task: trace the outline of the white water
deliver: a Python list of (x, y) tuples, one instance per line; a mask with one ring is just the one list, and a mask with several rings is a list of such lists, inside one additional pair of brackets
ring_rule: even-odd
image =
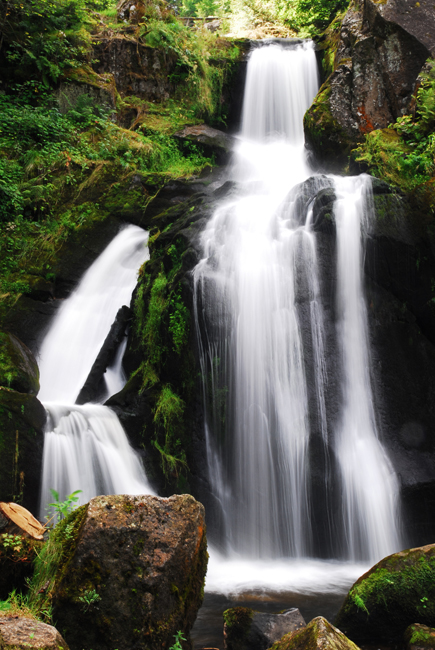
[(338, 249), (337, 262), (339, 322), (343, 361), (343, 410), (341, 424), (336, 444), (343, 483), (343, 504), (346, 544), (350, 557), (381, 558), (401, 547), (396, 523), (398, 518), (397, 508), (398, 481), (387, 455), (379, 442), (370, 384), (370, 359), (367, 326), (367, 316), (362, 284), (363, 267), (361, 238), (365, 238), (374, 219), (370, 177), (362, 175), (358, 177), (335, 178), (336, 195), (335, 216)]
[[(204, 383), (205, 426), (210, 484), (220, 505), (223, 531), (220, 547), (225, 551), (228, 584), (233, 583), (239, 566), (250, 559), (307, 558), (314, 552), (313, 532), (318, 524), (313, 515), (310, 487), (310, 417), (308, 400), (307, 363), (310, 358), (309, 376), (313, 377), (318, 431), (330, 454), (334, 444), (342, 476), (342, 515), (324, 514), (341, 548), (340, 557), (355, 561), (377, 560), (400, 547), (397, 519), (398, 486), (396, 478), (377, 436), (371, 393), (367, 328), (361, 275), (362, 259), (360, 227), (363, 180), (316, 178), (318, 189), (335, 183), (339, 196), (336, 213), (339, 256), (338, 262), (340, 326), (337, 335), (343, 354), (341, 371), (343, 390), (339, 431), (336, 422), (327, 422), (325, 392), (328, 382), (316, 234), (312, 229), (312, 209), (301, 211), (297, 191), (289, 195), (289, 191), (312, 174), (304, 152), (302, 118), (317, 91), (316, 60), (311, 44), (289, 49), (276, 45), (255, 49), (249, 60), (240, 144), (236, 149), (233, 177), (240, 185), (235, 197), (220, 205), (201, 236), (204, 254), (195, 271), (195, 314)], [(351, 230), (353, 250), (347, 249)], [(330, 497), (325, 477), (326, 501)]]
[[(48, 418), (44, 442), (42, 487), (41, 492), (41, 515), (45, 516), (45, 505), (53, 500), (49, 489), (56, 489), (61, 499), (76, 490), (82, 490), (79, 502), (84, 503), (97, 494), (127, 493), (132, 494), (152, 493), (141, 463), (128, 443), (125, 433), (115, 413), (100, 404), (75, 405), (75, 401), (90, 371), (120, 307), (130, 303), (132, 292), (136, 283), (138, 269), (149, 256), (146, 245), (148, 233), (135, 226), (128, 226), (119, 233), (84, 275), (77, 288), (59, 310), (42, 344), (40, 354), (40, 373), (41, 389), (39, 397), (47, 410)], [(113, 365), (105, 374), (108, 395), (122, 389), (124, 381), (121, 364), (125, 346), (121, 345)]]

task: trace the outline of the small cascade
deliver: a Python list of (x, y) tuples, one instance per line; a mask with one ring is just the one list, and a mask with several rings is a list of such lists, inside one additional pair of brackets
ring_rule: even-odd
[[(209, 477), (221, 530), (215, 542), (225, 557), (252, 559), (307, 558), (319, 551), (319, 539), (325, 538), (330, 557), (359, 561), (375, 560), (401, 547), (398, 531), (398, 482), (378, 437), (371, 390), (369, 346), (362, 279), (363, 238), (369, 205), (366, 177), (344, 179), (313, 175), (304, 151), (303, 116), (317, 91), (317, 68), (313, 44), (305, 43), (287, 47), (276, 44), (254, 49), (248, 63), (241, 138), (234, 154), (232, 176), (238, 185), (235, 194), (220, 204), (202, 234), (203, 257), (194, 270), (194, 306), (202, 375)], [(338, 327), (329, 307), (327, 326), (313, 206), (318, 191), (328, 188), (338, 194), (335, 209), (338, 256), (337, 277)], [(313, 486), (311, 449), (321, 450), (324, 473), (323, 486), (316, 488), (323, 504), (319, 511)], [(341, 352), (342, 366), (327, 348), (332, 343)], [(330, 459), (337, 456), (338, 471)], [(322, 510), (320, 520), (314, 515)], [(329, 408), (331, 398), (336, 406)]]
[(367, 324), (367, 316), (362, 283), (363, 267), (363, 242), (374, 219), (370, 177), (362, 175), (355, 177), (334, 179), (337, 198), (335, 205), (335, 218), (337, 234), (337, 263), (339, 326), (343, 368), (342, 382), (343, 398), (343, 412), (336, 442), (336, 448), (343, 484), (343, 512), (347, 555), (352, 559), (376, 560), (387, 555), (400, 547), (397, 525), (398, 515), (398, 481), (390, 462), (379, 440), (371, 390), (370, 363)]
[[(129, 444), (124, 431), (115, 413), (101, 404), (76, 405), (75, 401), (88, 375), (120, 307), (130, 303), (132, 292), (136, 283), (138, 269), (149, 256), (146, 245), (148, 233), (135, 226), (128, 226), (120, 232), (87, 271), (76, 289), (59, 310), (42, 344), (40, 354), (41, 399), (48, 414), (44, 444), (41, 501), (41, 516), (45, 516), (45, 507), (52, 499), (50, 489), (55, 489), (62, 500), (75, 490), (82, 490), (79, 502), (84, 503), (95, 495), (119, 493), (140, 494), (152, 492), (139, 459)], [(125, 348), (125, 340), (120, 346), (113, 364), (106, 370), (105, 381), (108, 395), (120, 390), (125, 382), (122, 369), (122, 358)]]

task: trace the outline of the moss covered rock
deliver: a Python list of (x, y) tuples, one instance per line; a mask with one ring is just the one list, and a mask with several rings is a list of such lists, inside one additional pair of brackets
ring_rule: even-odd
[(37, 394), (39, 390), (39, 370), (35, 359), (31, 351), (15, 336), (7, 332), (0, 332), (0, 385), (2, 385), (23, 393)]
[(47, 552), (51, 563), (55, 557), (48, 589), (45, 574), (40, 577), (41, 585), (35, 583), (32, 593), (37, 602), (41, 589), (49, 592), (53, 608), (53, 617), (71, 648), (79, 650), (102, 650), (108, 648), (129, 650), (133, 647), (150, 650), (168, 647), (173, 644), (173, 635), (180, 630), (188, 636), (203, 598), (203, 586), (207, 563), (207, 553), (203, 507), (189, 495), (174, 496), (167, 499), (148, 496), (119, 496), (95, 497), (61, 523)]
[(406, 629), (404, 637), (404, 643), (407, 650), (418, 650), (422, 649), (435, 648), (435, 629), (419, 624), (413, 624)]
[(354, 0), (339, 26), (337, 20), (326, 33), (321, 46), (324, 51), (324, 70), (330, 74), (305, 117), (304, 124), (307, 143), (321, 162), (337, 170), (344, 166), (352, 148), (362, 141), (365, 135), (375, 129), (385, 128), (398, 117), (410, 111), (418, 75), (430, 52), (424, 39), (420, 40), (416, 31), (409, 26), (409, 31), (405, 31), (398, 23), (384, 18), (381, 8), (393, 2), (377, 3)]
[(38, 506), (39, 485), (42, 463), (43, 429), (46, 418), (45, 410), (41, 403), (32, 395), (17, 392), (4, 387), (0, 387), (0, 501), (14, 501), (22, 504), (35, 514)]
[(352, 586), (336, 619), (335, 624), (357, 643), (395, 643), (400, 641), (407, 627), (416, 621), (429, 626), (435, 626), (435, 544), (407, 550), (384, 558), (366, 573)]
[(317, 617), (310, 622), (306, 627), (297, 632), (291, 632), (283, 636), (279, 641), (272, 645), (271, 650), (351, 650), (358, 650), (358, 647), (339, 630), (322, 617)]

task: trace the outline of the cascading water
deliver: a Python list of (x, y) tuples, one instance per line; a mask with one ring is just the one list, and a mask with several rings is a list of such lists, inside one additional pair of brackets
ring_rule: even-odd
[[(195, 315), (204, 384), (205, 428), (211, 488), (219, 504), (223, 533), (218, 543), (228, 557), (235, 553), (246, 558), (308, 557), (317, 551), (313, 540), (319, 523), (314, 519), (309, 449), (314, 433), (320, 438), (327, 455), (335, 453), (343, 488), (341, 507), (327, 509), (324, 518), (341, 541), (335, 542), (336, 556), (357, 561), (375, 560), (398, 549), (398, 483), (378, 438), (370, 384), (368, 336), (362, 281), (361, 227), (365, 218), (367, 177), (343, 179), (315, 175), (311, 180), (312, 195), (307, 200), (296, 186), (312, 176), (304, 148), (302, 119), (317, 91), (317, 69), (314, 49), (309, 42), (286, 48), (276, 44), (255, 49), (249, 58), (243, 113), (242, 132), (232, 172), (237, 184), (233, 197), (220, 205), (201, 236), (204, 254), (194, 271)], [(312, 205), (318, 189), (336, 187), (338, 306), (337, 349), (342, 350), (342, 394), (337, 397), (341, 411), (340, 423), (327, 415), (328, 366), (325, 354), (326, 343), (317, 244)], [(326, 504), (329, 485), (325, 479)]]
[[(138, 268), (149, 257), (146, 245), (148, 233), (135, 226), (128, 226), (119, 233), (85, 274), (77, 288), (61, 307), (41, 346), (40, 355), (40, 377), (41, 389), (39, 397), (47, 410), (47, 426), (44, 440), (43, 471), (41, 497), (41, 516), (45, 515), (45, 505), (52, 500), (50, 489), (55, 489), (62, 500), (75, 490), (82, 490), (80, 500), (83, 504), (95, 495), (120, 493), (137, 494), (152, 493), (140, 461), (129, 444), (124, 431), (115, 413), (101, 404), (87, 404), (79, 407), (75, 402), (120, 307), (129, 303), (137, 278)], [(125, 344), (121, 345), (113, 364), (106, 372), (106, 392), (112, 394), (123, 387), (121, 362)]]
[(363, 175), (359, 177), (335, 178), (336, 195), (335, 216), (338, 249), (337, 260), (339, 327), (343, 361), (343, 406), (342, 419), (336, 444), (343, 484), (343, 505), (346, 544), (351, 558), (379, 559), (400, 548), (400, 541), (396, 523), (398, 519), (397, 507), (398, 482), (390, 463), (379, 441), (370, 385), (370, 361), (367, 327), (367, 317), (362, 284), (362, 254), (361, 237), (365, 239), (374, 216), (370, 178)]

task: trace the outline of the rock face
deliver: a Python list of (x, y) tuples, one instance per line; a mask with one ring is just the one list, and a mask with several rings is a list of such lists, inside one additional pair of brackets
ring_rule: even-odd
[(310, 622), (305, 628), (298, 632), (292, 632), (283, 636), (281, 640), (273, 644), (271, 650), (313, 650), (317, 649), (322, 650), (358, 650), (358, 647), (339, 630), (322, 617), (317, 617)]
[(31, 511), (36, 513), (38, 505), (39, 486), (42, 463), (43, 429), (46, 418), (45, 409), (36, 397), (0, 387), (0, 501), (18, 501)]
[(68, 646), (55, 627), (30, 618), (8, 617), (0, 617), (0, 646), (1, 650), (69, 650)]
[(133, 647), (152, 650), (173, 645), (173, 635), (180, 629), (187, 638), (203, 598), (203, 586), (207, 563), (207, 555), (203, 507), (189, 495), (174, 496), (167, 499), (148, 496), (119, 496), (97, 497), (75, 512), (74, 539), (65, 542), (64, 555), (59, 565), (53, 589), (53, 616), (71, 648), (79, 650), (102, 650), (109, 647), (127, 650)]
[(404, 643), (406, 650), (421, 650), (431, 648), (435, 648), (435, 629), (419, 624), (413, 624), (406, 629), (404, 637)]
[(235, 144), (235, 138), (217, 129), (215, 129), (205, 124), (200, 125), (188, 126), (174, 134), (176, 137), (194, 142), (200, 145), (205, 151), (206, 155), (215, 154), (219, 163), (223, 164), (228, 161), (229, 156)]
[(435, 623), (435, 545), (427, 545), (388, 556), (375, 565), (352, 586), (336, 619), (335, 624), (356, 643), (384, 643), (389, 644), (400, 642), (407, 627), (416, 621), (432, 627)]
[(131, 319), (132, 315), (130, 308), (126, 306), (122, 306), (118, 311), (114, 322), (93, 365), (84, 385), (80, 391), (76, 401), (77, 404), (83, 404), (94, 401), (102, 394), (104, 394), (104, 386), (101, 385), (105, 371), (113, 362), (119, 347), (126, 334), (126, 330), (128, 323)]
[(313, 104), (305, 116), (304, 125), (307, 143), (320, 162), (337, 169), (343, 166), (351, 149), (368, 133), (374, 129), (385, 128), (399, 116), (409, 113), (418, 75), (425, 61), (431, 54), (430, 48), (435, 30), (435, 17), (433, 9), (428, 10), (426, 29), (428, 36), (421, 33), (419, 18), (414, 18), (414, 10), (420, 16), (423, 9), (408, 1), (401, 3), (390, 0), (384, 3), (375, 3), (370, 0), (355, 0), (342, 21), (328, 32), (322, 46), (326, 51), (326, 58), (332, 59), (332, 72), (321, 88)]
[(294, 608), (279, 614), (270, 614), (258, 612), (242, 607), (235, 607), (224, 612), (224, 647), (228, 650), (266, 650), (284, 635), (290, 632), (295, 632), (305, 627), (305, 622), (298, 609)]
[(35, 359), (31, 351), (15, 336), (7, 332), (3, 333), (0, 332), (0, 341), (2, 358), (2, 362), (0, 368), (0, 385), (6, 386), (22, 393), (37, 394), (39, 390), (39, 370)]

